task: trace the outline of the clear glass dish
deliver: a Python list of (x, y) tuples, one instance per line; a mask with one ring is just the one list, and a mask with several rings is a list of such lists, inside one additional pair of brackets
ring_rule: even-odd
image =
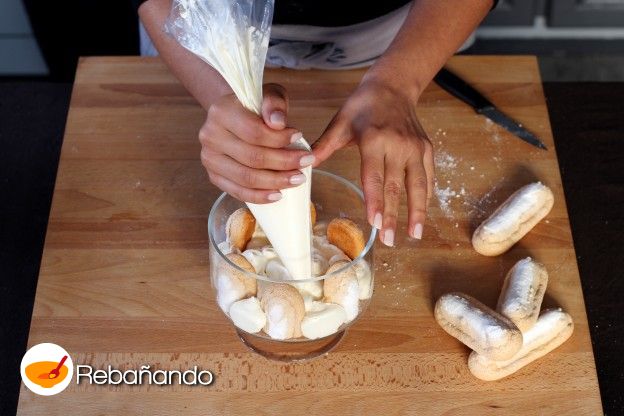
[[(363, 193), (358, 187), (345, 179), (331, 173), (319, 170), (313, 170), (312, 179), (311, 198), (317, 213), (315, 236), (322, 232), (322, 226), (335, 218), (346, 217), (355, 222), (363, 233), (366, 243), (364, 248), (358, 256), (343, 266), (331, 273), (304, 280), (289, 281), (299, 283), (319, 282), (311, 284), (324, 286), (326, 279), (339, 276), (349, 268), (357, 269), (360, 296), (358, 296), (357, 315), (339, 326), (333, 333), (319, 338), (311, 339), (302, 336), (285, 339), (274, 339), (262, 330), (255, 333), (247, 332), (236, 325), (227, 312), (219, 308), (230, 321), (241, 339), (250, 349), (268, 358), (287, 361), (306, 359), (326, 353), (338, 344), (347, 329), (354, 324), (368, 306), (373, 293), (374, 279), (373, 249), (377, 230), (370, 226), (366, 220)], [(218, 245), (226, 240), (226, 224), (229, 217), (234, 211), (246, 205), (224, 192), (215, 202), (210, 212), (208, 220), (208, 229), (210, 244), (210, 275), (213, 293), (216, 300), (218, 293), (217, 279), (220, 273), (236, 273), (255, 280), (258, 287), (274, 283), (284, 283), (284, 280), (274, 280), (263, 274), (251, 273), (241, 268), (227, 258)]]

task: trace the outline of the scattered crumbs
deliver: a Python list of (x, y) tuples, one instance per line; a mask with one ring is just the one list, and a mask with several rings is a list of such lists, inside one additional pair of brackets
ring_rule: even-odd
[(458, 229), (459, 225), (456, 221), (455, 226), (456, 229), (457, 227)]
[(135, 188), (137, 188), (141, 186), (141, 181), (139, 180), (137, 180), (135, 184)]
[(382, 284), (382, 288), (385, 288), (386, 287), (385, 284)]
[(496, 143), (500, 142), (501, 138), (499, 134), (500, 128), (496, 126), (495, 125), (489, 118), (485, 118), (484, 117), (486, 126), (485, 130), (492, 135), (491, 136), (491, 137), (495, 143)]
[(437, 181), (434, 187), (434, 191), (439, 202), (440, 207), (446, 217), (452, 217), (452, 211), (450, 207), (450, 199), (456, 196), (456, 192), (449, 187), (443, 189), (438, 186)]
[(475, 167), (474, 166), (470, 166), (470, 170), (473, 171), (475, 170)]
[(384, 267), (388, 267), (389, 264), (388, 263), (384, 261), (382, 264)]
[(545, 220), (546, 225), (547, 224), (550, 224), (550, 221), (549, 220)]
[(435, 158), (435, 164), (436, 168), (444, 170), (447, 169), (455, 169), (458, 165), (458, 160), (453, 156), (447, 152), (441, 151), (436, 153)]

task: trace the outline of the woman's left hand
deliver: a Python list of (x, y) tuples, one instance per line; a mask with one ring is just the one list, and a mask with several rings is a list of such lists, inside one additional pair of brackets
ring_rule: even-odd
[(380, 240), (387, 246), (394, 246), (397, 221), (397, 217), (403, 185), (407, 192), (408, 220), (408, 235), (419, 240), (422, 236), (428, 202), (433, 191), (434, 173), (433, 151), (432, 145), (417, 118), (415, 111), (417, 97), (412, 96), (388, 83), (365, 79), (337, 113), (325, 131), (313, 147), (313, 153), (316, 159), (315, 166), (325, 160), (336, 150), (350, 144), (358, 144), (361, 157), (361, 178), (365, 199), (368, 223), (380, 230)]

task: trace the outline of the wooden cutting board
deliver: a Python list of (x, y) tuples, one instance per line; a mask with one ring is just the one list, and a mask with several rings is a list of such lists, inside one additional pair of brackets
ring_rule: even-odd
[[(405, 237), (405, 205), (401, 209), (397, 248), (389, 249), (377, 243), (375, 255), (375, 292), (369, 308), (330, 355), (298, 365), (271, 362), (246, 350), (212, 298), (208, 275), (207, 214), (219, 191), (209, 183), (200, 163), (197, 133), (206, 115), (158, 59), (137, 58), (87, 58), (80, 61), (72, 96), (33, 313), (29, 343), (54, 342), (68, 350), (75, 363), (126, 369), (146, 364), (163, 369), (184, 369), (197, 365), (216, 373), (213, 386), (101, 386), (73, 383), (63, 392), (53, 397), (38, 397), (22, 386), (19, 415), (171, 414), (183, 411), (196, 414), (368, 414), (601, 414), (601, 404), (588, 326), (560, 175), (535, 57), (454, 57), (448, 66), (488, 96), (500, 108), (535, 132), (551, 150), (544, 152), (523, 143), (432, 84), (424, 94), (417, 110), (436, 149), (437, 189), (422, 242)], [(439, 295), (449, 291), (464, 291), (494, 307), (506, 271), (518, 260), (529, 255), (545, 264), (551, 276), (544, 307), (561, 306), (573, 316), (576, 330), (570, 340), (554, 352), (503, 381), (485, 383), (470, 376), (466, 363), (469, 350), (441, 330), (432, 317), (432, 304)], [(478, 254), (471, 248), (470, 235), (478, 223), (519, 186), (538, 179), (552, 187), (556, 200), (552, 213), (507, 254), (492, 259)], [(269, 70), (265, 80), (283, 83), (291, 94), (290, 122), (311, 139), (317, 138), (340, 105), (357, 84), (364, 71), (297, 71)], [(359, 155), (355, 147), (337, 152), (322, 168), (359, 182)]]

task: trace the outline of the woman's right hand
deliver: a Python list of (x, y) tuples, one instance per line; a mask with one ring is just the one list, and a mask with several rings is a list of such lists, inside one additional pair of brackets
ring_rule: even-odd
[(211, 182), (222, 190), (242, 201), (256, 203), (268, 203), (281, 199), (280, 189), (296, 186), (304, 182), (306, 178), (299, 169), (314, 164), (314, 155), (304, 150), (293, 150), (284, 148), (303, 136), (295, 129), (286, 127), (286, 120), (288, 105), (285, 88), (276, 84), (265, 84), (261, 117), (243, 107), (234, 94), (224, 95), (209, 107), (207, 118), (199, 133), (199, 139), (202, 146), (201, 159)]

